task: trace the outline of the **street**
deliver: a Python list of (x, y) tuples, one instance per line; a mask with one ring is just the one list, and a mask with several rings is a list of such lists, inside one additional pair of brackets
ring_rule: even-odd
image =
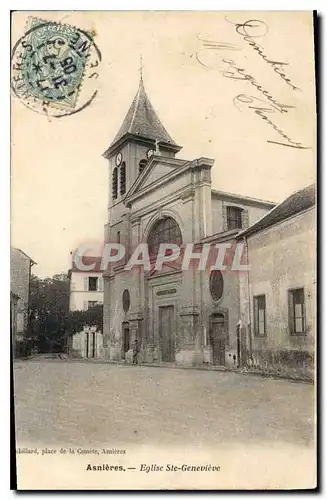
[(313, 444), (314, 406), (314, 389), (312, 385), (227, 372), (204, 371), (135, 366), (122, 366), (105, 363), (93, 363), (56, 360), (15, 361), (14, 368), (16, 436), (17, 443), (29, 443), (34, 446), (40, 446), (46, 443), (54, 446), (64, 443), (68, 446), (101, 446), (109, 442), (110, 446), (137, 445), (168, 446), (172, 444), (179, 446), (185, 444), (199, 446), (262, 444), (268, 445), (281, 444), (309, 447)]

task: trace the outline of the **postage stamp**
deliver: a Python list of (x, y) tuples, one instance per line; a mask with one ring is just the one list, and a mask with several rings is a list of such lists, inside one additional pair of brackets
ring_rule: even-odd
[(38, 112), (57, 117), (69, 115), (83, 109), (92, 102), (97, 93), (96, 82), (99, 75), (98, 70), (101, 60), (101, 54), (93, 39), (93, 34), (69, 25), (32, 18), (28, 29), (15, 45), (12, 52), (11, 75), (11, 87), (14, 95), (20, 99), (24, 105)]

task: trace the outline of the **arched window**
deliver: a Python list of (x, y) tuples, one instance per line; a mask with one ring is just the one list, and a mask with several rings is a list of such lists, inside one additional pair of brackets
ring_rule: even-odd
[(241, 229), (242, 227), (242, 212), (243, 212), (242, 208), (233, 206), (228, 206), (227, 209), (227, 222), (228, 230), (237, 229)]
[(118, 195), (118, 170), (116, 166), (113, 171), (112, 178), (112, 193), (113, 199), (116, 199)]
[(139, 166), (139, 174), (141, 174), (144, 169), (145, 168), (147, 164), (147, 160), (146, 159), (142, 159), (141, 161), (140, 159)]
[(127, 163), (123, 162), (120, 167), (120, 191), (121, 195), (125, 194), (126, 190), (126, 164)]
[(120, 243), (120, 231), (118, 231), (117, 234), (117, 243)]
[(180, 229), (177, 223), (172, 217), (167, 217), (162, 219), (155, 223), (148, 238), (149, 255), (157, 254), (157, 252), (161, 243), (173, 243), (178, 245), (182, 245), (182, 237)]
[(210, 280), (209, 284), (210, 288), (210, 292), (213, 299), (217, 301), (222, 297), (224, 285), (222, 273), (218, 270), (215, 270), (211, 272), (210, 276)]

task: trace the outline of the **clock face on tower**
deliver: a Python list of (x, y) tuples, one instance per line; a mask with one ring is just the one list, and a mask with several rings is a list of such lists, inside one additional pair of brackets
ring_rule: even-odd
[(148, 160), (149, 159), (151, 158), (151, 157), (154, 153), (155, 152), (151, 149), (149, 149), (146, 154)]
[(116, 161), (116, 166), (119, 166), (121, 164), (122, 160), (122, 154), (120, 151), (116, 156), (116, 158), (115, 163)]

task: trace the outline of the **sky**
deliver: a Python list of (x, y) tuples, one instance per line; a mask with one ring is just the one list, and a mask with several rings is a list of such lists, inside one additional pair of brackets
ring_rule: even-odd
[[(278, 202), (293, 192), (315, 181), (316, 128), (312, 17), (310, 12), (172, 12), (32, 12), (35, 17), (73, 25), (95, 33), (95, 41), (102, 54), (99, 77), (95, 83), (98, 93), (93, 102), (80, 113), (58, 119), (51, 119), (26, 107), (16, 98), (12, 97), (11, 148), (11, 243), (32, 257), (37, 264), (32, 271), (41, 277), (68, 271), (71, 261), (70, 252), (80, 244), (103, 241), (104, 225), (107, 221), (109, 178), (108, 162), (102, 156), (116, 134), (137, 91), (140, 74), (140, 54), (143, 60), (143, 76), (146, 92), (163, 124), (175, 141), (183, 147), (177, 157), (190, 160), (203, 156), (216, 159), (212, 171), (212, 188)], [(260, 20), (252, 34), (261, 35), (254, 38), (268, 60), (280, 62), (289, 83), (273, 70), (276, 66), (266, 62), (236, 30), (235, 23), (244, 23), (251, 19)], [(23, 35), (29, 15), (25, 11), (13, 14), (12, 45)], [(283, 133), (307, 149), (278, 145), (277, 141), (288, 142), (269, 123), (256, 113), (254, 106), (267, 108), (266, 115)], [(288, 111), (281, 113), (266, 98), (267, 92)], [(265, 96), (251, 81), (267, 91)], [(249, 75), (252, 79), (243, 79), (240, 75)]]

